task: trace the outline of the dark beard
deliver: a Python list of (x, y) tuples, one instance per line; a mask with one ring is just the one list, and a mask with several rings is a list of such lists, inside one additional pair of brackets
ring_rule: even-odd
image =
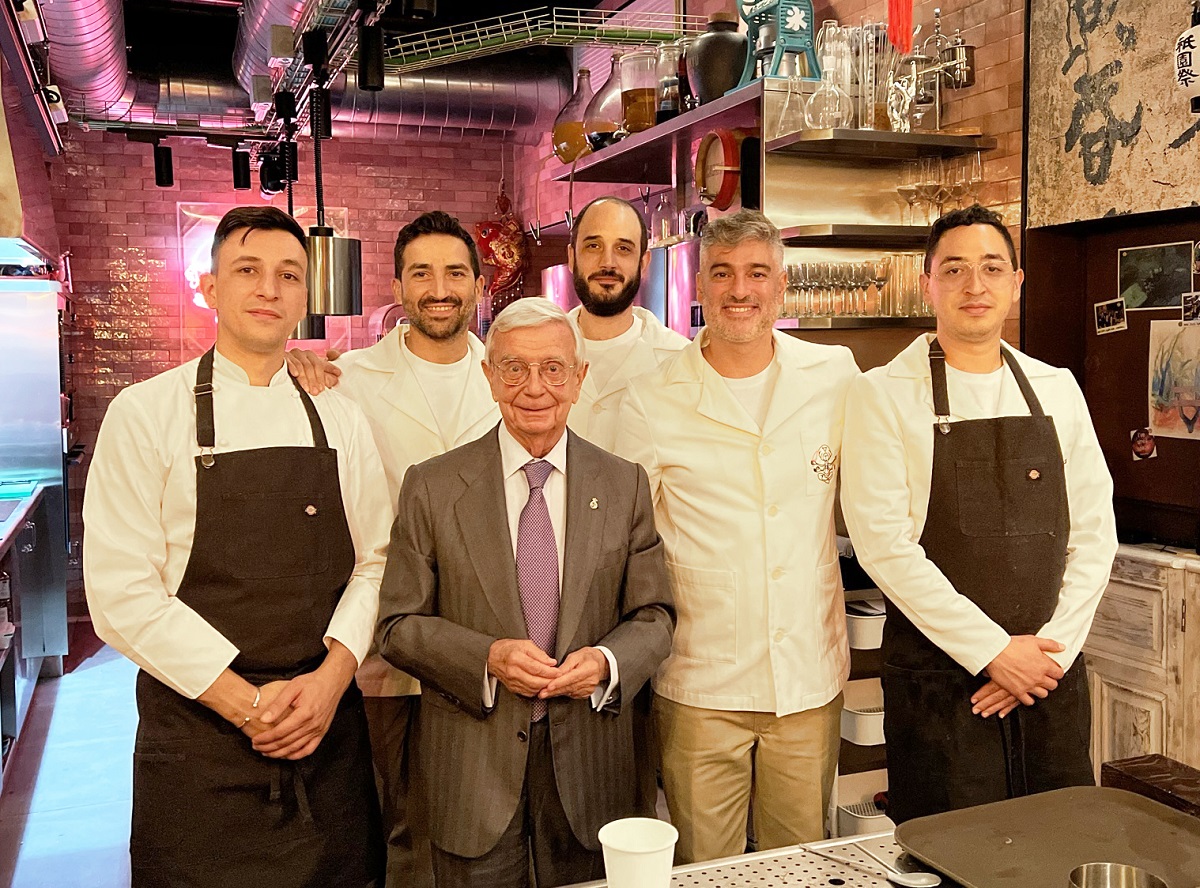
[(598, 299), (590, 292), (588, 281), (577, 272), (573, 274), (575, 292), (585, 311), (597, 317), (614, 317), (626, 311), (635, 299), (641, 283), (640, 268), (623, 288), (611, 296)]
[[(437, 341), (451, 340), (461, 334), (470, 324), (470, 312), (463, 312), (461, 303), (458, 314), (441, 322), (446, 326), (429, 324), (422, 318), (419, 312), (413, 317), (407, 318), (407, 322), (430, 340)], [(454, 324), (449, 323), (452, 319)]]

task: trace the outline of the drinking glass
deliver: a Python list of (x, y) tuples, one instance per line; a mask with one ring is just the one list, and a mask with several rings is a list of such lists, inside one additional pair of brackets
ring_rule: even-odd
[(788, 318), (794, 318), (799, 316), (799, 310), (798, 306), (800, 293), (799, 286), (799, 278), (800, 270), (797, 264), (787, 264), (786, 269), (786, 285), (783, 310), (781, 317)]
[(898, 194), (907, 206), (905, 225), (914, 225), (914, 207), (918, 200), (917, 189), (919, 178), (919, 164), (915, 161), (905, 161), (901, 167), (899, 182), (896, 189)]
[(931, 218), (931, 211), (937, 206), (939, 218), (941, 214), (941, 205), (944, 200), (943, 192), (944, 184), (944, 166), (941, 157), (925, 157), (920, 159), (917, 188), (917, 197), (927, 205), (925, 224), (930, 224), (935, 217)]
[(871, 280), (876, 289), (876, 299), (877, 303), (876, 316), (892, 316), (896, 314), (894, 295), (893, 291), (887, 291), (886, 298), (884, 289), (892, 275), (892, 257), (889, 253), (868, 263), (867, 263)]
[(975, 151), (967, 155), (964, 159), (967, 170), (966, 178), (968, 185), (968, 192), (973, 202), (977, 202), (984, 183), (981, 152)]

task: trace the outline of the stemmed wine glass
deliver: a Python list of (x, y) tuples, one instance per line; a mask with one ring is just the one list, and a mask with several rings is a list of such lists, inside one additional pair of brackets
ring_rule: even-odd
[(915, 161), (905, 161), (901, 169), (899, 183), (896, 189), (898, 194), (905, 202), (907, 206), (907, 215), (905, 225), (914, 225), (914, 206), (918, 200), (917, 191), (917, 184), (919, 180), (919, 164)]
[(970, 167), (964, 158), (960, 157), (950, 162), (947, 178), (947, 192), (949, 199), (953, 201), (956, 207), (961, 208), (963, 204), (963, 199), (970, 193)]
[(980, 150), (969, 153), (963, 160), (966, 171), (966, 180), (968, 184), (968, 193), (971, 197), (973, 202), (977, 202), (984, 183), (981, 154)]
[(786, 267), (786, 276), (787, 284), (784, 299), (784, 306), (782, 316), (786, 318), (795, 318), (799, 316), (799, 301), (800, 291), (799, 287), (800, 275), (799, 265), (789, 263)]
[[(884, 289), (891, 276), (892, 270), (892, 256), (888, 254), (867, 263), (871, 280), (875, 287), (877, 304), (876, 315), (881, 316), (891, 316), (897, 314), (893, 305), (889, 304), (885, 306)], [(889, 296), (888, 303), (896, 301)]]
[(944, 201), (944, 166), (941, 157), (925, 157), (920, 159), (917, 189), (917, 197), (927, 205), (926, 224), (930, 224), (933, 220), (930, 212), (934, 207), (938, 207), (938, 216), (941, 216), (941, 206)]

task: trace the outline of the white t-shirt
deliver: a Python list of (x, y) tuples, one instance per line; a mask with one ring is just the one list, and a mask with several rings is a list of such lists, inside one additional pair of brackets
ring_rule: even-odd
[(604, 340), (586, 339), (586, 355), (589, 366), (588, 373), (597, 391), (604, 391), (614, 375), (621, 366), (630, 351), (643, 334), (644, 321), (635, 314), (630, 328), (616, 337)]
[[(947, 387), (951, 410), (960, 415), (965, 412), (971, 414), (981, 414), (992, 417), (999, 416), (1000, 407), (1007, 368), (1003, 365), (996, 370), (988, 373), (976, 373), (959, 370), (947, 364)], [(955, 405), (958, 398), (965, 397), (972, 399), (974, 409), (968, 411), (956, 410)]]
[(773, 359), (764, 370), (753, 376), (742, 378), (734, 378), (722, 377), (732, 393), (761, 430), (764, 424), (779, 371), (778, 362)]
[(449, 364), (434, 363), (419, 357), (410, 351), (411, 366), (438, 426), (439, 433), (446, 448), (450, 449), (458, 434), (460, 416), (471, 374), (475, 372), (473, 355), (468, 351), (464, 358)]

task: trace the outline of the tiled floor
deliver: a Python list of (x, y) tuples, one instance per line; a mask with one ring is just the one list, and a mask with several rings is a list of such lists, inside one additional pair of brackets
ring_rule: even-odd
[(106, 647), (76, 643), (72, 638), (72, 651), (84, 650), (85, 659), (69, 663), (64, 677), (40, 682), (0, 795), (0, 884), (16, 888), (126, 888), (129, 884), (128, 840), (131, 802), (131, 759), (136, 723), (134, 696), (135, 665)]

